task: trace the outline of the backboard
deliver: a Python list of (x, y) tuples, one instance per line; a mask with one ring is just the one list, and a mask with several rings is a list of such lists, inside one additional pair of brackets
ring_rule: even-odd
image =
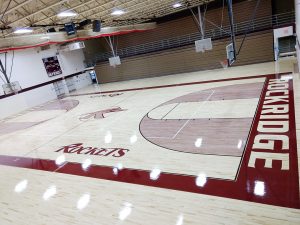
[(196, 52), (202, 52), (202, 53), (208, 50), (212, 50), (213, 46), (212, 48), (212, 43), (211, 38), (206, 38), (208, 39), (204, 39), (195, 41)]
[(119, 56), (117, 56), (109, 58), (110, 67), (111, 66), (116, 67), (117, 65), (121, 65), (121, 61)]
[(18, 81), (14, 82), (13, 82), (5, 84), (2, 85), (3, 90), (5, 94), (10, 94), (19, 92), (21, 89), (22, 91), (22, 89)]
[(227, 60), (228, 58), (228, 65), (230, 66), (235, 62), (234, 53), (234, 48), (232, 43), (226, 46)]

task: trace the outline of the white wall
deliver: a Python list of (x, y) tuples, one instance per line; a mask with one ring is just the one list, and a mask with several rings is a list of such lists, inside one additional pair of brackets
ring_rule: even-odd
[[(19, 81), (20, 85), (24, 88), (29, 87), (52, 80), (78, 72), (84, 70), (84, 66), (83, 62), (84, 58), (83, 50), (77, 50), (69, 52), (61, 52), (58, 57), (63, 73), (62, 75), (54, 76), (50, 78), (47, 74), (42, 60), (44, 58), (55, 56), (57, 52), (57, 46), (51, 46), (51, 49), (43, 51), (40, 50), (40, 48), (29, 49), (27, 50), (15, 51), (15, 55), (12, 74), (11, 81)], [(10, 73), (10, 69), (12, 56), (12, 52), (8, 52), (7, 61), (8, 73)], [(4, 63), (4, 56), (3, 53), (0, 57)], [(0, 79), (0, 86), (4, 82)], [(3, 90), (0, 90), (0, 94), (3, 94)]]
[[(16, 51), (15, 52), (11, 81), (19, 81), (21, 88), (27, 88), (59, 78), (78, 72), (82, 71), (85, 69), (83, 61), (84, 61), (84, 55), (82, 50), (77, 50), (69, 52), (61, 52), (58, 57), (63, 74), (49, 78), (47, 74), (42, 59), (45, 58), (55, 56), (57, 52), (57, 46), (51, 46), (51, 49), (43, 51), (38, 48)], [(0, 119), (19, 112), (34, 106), (38, 105), (56, 98), (56, 95), (53, 84), (51, 84), (46, 86), (3, 99), (0, 100)], [(84, 87), (92, 83), (89, 74), (85, 73), (74, 77), (74, 81), (77, 89)], [(10, 74), (10, 70), (12, 59), (12, 52), (7, 53), (7, 73)], [(4, 83), (0, 78), (0, 95), (3, 95), (2, 84)], [(4, 64), (4, 53), (0, 57)], [(68, 93), (67, 88), (65, 88), (67, 93)]]

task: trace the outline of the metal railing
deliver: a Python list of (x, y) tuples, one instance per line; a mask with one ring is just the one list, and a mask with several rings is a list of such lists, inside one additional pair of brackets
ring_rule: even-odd
[[(201, 36), (199, 32), (193, 33), (161, 40), (143, 44), (131, 46), (117, 50), (117, 55), (123, 58), (131, 56), (159, 51), (194, 44), (195, 41), (201, 39)], [(295, 22), (295, 12), (290, 12), (288, 13), (278, 14), (273, 16), (256, 19), (253, 21), (246, 21), (234, 24), (234, 28), (235, 34), (238, 35), (243, 34), (247, 32), (251, 33), (257, 31), (268, 29), (272, 29), (275, 27), (281, 26)], [(205, 38), (211, 38), (214, 40), (224, 38), (230, 36), (230, 26), (218, 27), (205, 31)], [(112, 52), (105, 52), (103, 53), (99, 53), (92, 56), (88, 56), (87, 65), (90, 66), (94, 65), (98, 62), (106, 61), (108, 58), (112, 57)]]

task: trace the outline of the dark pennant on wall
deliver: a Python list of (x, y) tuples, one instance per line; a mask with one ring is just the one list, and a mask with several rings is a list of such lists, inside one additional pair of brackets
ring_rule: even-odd
[(49, 77), (56, 76), (56, 75), (60, 75), (62, 74), (62, 70), (59, 63), (57, 56), (53, 56), (53, 57), (44, 58), (42, 59), (46, 70)]

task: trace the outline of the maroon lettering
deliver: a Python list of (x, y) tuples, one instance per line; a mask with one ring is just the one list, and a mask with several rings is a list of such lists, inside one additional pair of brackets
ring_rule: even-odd
[[(275, 168), (275, 164), (272, 164), (278, 161), (281, 162), (281, 167), (277, 167), (281, 170), (289, 170), (290, 165), (289, 162), (289, 138), (287, 134), (290, 130), (289, 123), (289, 85), (288, 81), (284, 80), (277, 79), (273, 79), (269, 81), (268, 89), (265, 96), (259, 121), (255, 131), (257, 131), (248, 163), (248, 167), (257, 168), (257, 167), (264, 168)], [(282, 147), (279, 151), (279, 146), (275, 147), (275, 143), (282, 143)], [(279, 93), (284, 95), (271, 95), (273, 94), (277, 94)], [(258, 163), (263, 160), (263, 163)], [(273, 150), (277, 150), (276, 152)]]
[(97, 119), (103, 119), (105, 118), (105, 114), (117, 112), (126, 111), (126, 109), (123, 109), (119, 107), (114, 107), (116, 108), (111, 108), (99, 111), (89, 113), (81, 115), (79, 118), (79, 120), (83, 120), (81, 121), (87, 120), (92, 118)]
[(267, 91), (266, 96), (277, 96), (275, 95), (271, 95), (274, 93), (278, 93), (276, 94), (280, 93), (280, 95), (288, 95), (288, 90), (274, 90), (272, 91)]
[(82, 147), (79, 147), (79, 148), (71, 150), (71, 151), (68, 152), (70, 153), (74, 153), (81, 154), (82, 151), (87, 149), (91, 147), (86, 148)]
[(76, 144), (72, 144), (68, 146), (64, 146), (56, 151), (54, 152), (58, 152), (63, 151), (65, 153), (71, 153), (69, 152), (77, 149), (82, 145), (84, 144), (82, 143), (78, 143)]
[(264, 105), (263, 107), (262, 114), (269, 114), (267, 113), (275, 114), (279, 114), (288, 113), (289, 109), (289, 105)]
[(288, 98), (290, 97), (288, 96), (284, 95), (286, 96), (274, 96), (266, 97), (265, 100), (264, 104), (268, 104), (282, 102), (289, 102)]
[(104, 155), (100, 153), (104, 153), (108, 151), (108, 149), (100, 149), (99, 151), (94, 154), (97, 155), (104, 156)]
[(118, 157), (116, 158), (122, 157), (127, 153), (125, 152), (129, 152), (129, 150), (127, 149), (119, 149), (117, 153), (112, 155), (114, 157)]
[(118, 148), (105, 148), (89, 147), (85, 147), (84, 148), (83, 143), (75, 143), (77, 144), (72, 144), (67, 146), (63, 146), (63, 147), (55, 151), (56, 152), (61, 152), (71, 154), (81, 154), (98, 156), (102, 156), (106, 157), (108, 156), (117, 157), (122, 157), (129, 151), (128, 149)]
[(90, 155), (96, 155), (94, 154), (98, 151), (96, 150), (100, 150), (98, 148), (94, 148), (90, 147), (89, 151), (88, 151), (83, 154)]
[(120, 149), (117, 148), (115, 149), (114, 149), (107, 153), (105, 156), (108, 156)]
[(287, 89), (288, 88), (288, 84), (286, 83), (282, 83), (284, 84), (272, 84), (268, 86), (268, 90), (276, 90)]

